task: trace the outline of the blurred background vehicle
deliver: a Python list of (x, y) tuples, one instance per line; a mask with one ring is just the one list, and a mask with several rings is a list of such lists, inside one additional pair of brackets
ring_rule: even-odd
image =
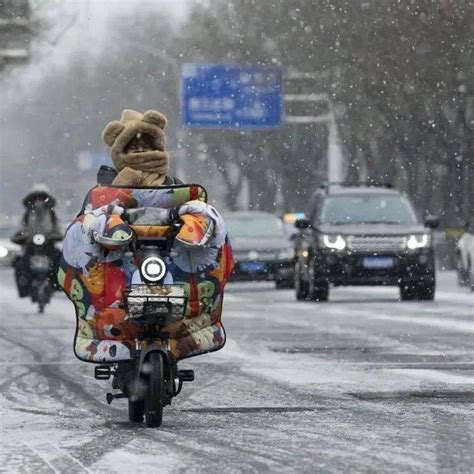
[(275, 281), (276, 288), (292, 288), (294, 279), (294, 249), (285, 232), (282, 221), (272, 214), (263, 212), (231, 212), (224, 215), (225, 220), (229, 233), (236, 263), (232, 279), (241, 281), (264, 280)]
[(300, 219), (294, 224), (302, 231), (295, 240), (296, 257), (295, 274), (296, 296), (298, 300), (326, 301), (329, 297), (329, 285), (399, 285), (401, 300), (430, 300), (434, 298), (435, 288), (435, 266), (433, 249), (431, 243), (431, 228), (438, 226), (438, 219), (432, 216), (427, 218), (424, 223), (420, 222), (408, 198), (396, 190), (385, 187), (348, 184), (338, 184), (322, 187), (317, 190), (310, 202), (307, 219)]
[(465, 228), (466, 230), (459, 240), (456, 246), (456, 267), (458, 282), (459, 286), (469, 286), (472, 292), (474, 289), (474, 214), (466, 224)]
[(13, 264), (15, 271), (15, 278), (17, 285), (18, 293), (21, 298), (30, 297), (33, 303), (37, 303), (39, 313), (43, 313), (46, 305), (50, 302), (52, 296), (55, 291), (60, 289), (57, 283), (57, 278), (59, 258), (59, 251), (55, 244), (63, 237), (59, 232), (51, 232), (47, 233), (39, 230), (35, 233), (28, 233), (23, 240), (21, 251), (14, 259)]

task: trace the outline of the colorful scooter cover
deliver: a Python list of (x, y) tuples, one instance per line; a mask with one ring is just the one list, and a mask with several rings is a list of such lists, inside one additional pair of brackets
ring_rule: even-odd
[[(185, 318), (164, 328), (170, 339), (170, 351), (174, 358), (181, 359), (221, 349), (225, 342), (225, 332), (221, 322), (224, 288), (232, 270), (233, 262), (232, 252), (222, 218), (213, 207), (207, 204), (207, 195), (205, 189), (198, 185), (179, 185), (156, 188), (127, 188), (111, 186), (98, 186), (92, 189), (86, 197), (82, 210), (66, 231), (58, 276), (58, 280), (69, 299), (75, 304), (77, 324), (74, 345), (74, 353), (80, 360), (98, 363), (124, 361), (135, 357), (136, 339), (143, 327), (126, 320), (123, 297), (137, 273), (134, 257), (127, 246), (116, 247), (100, 245), (93, 237), (99, 235), (114, 241), (131, 237), (161, 237), (169, 228), (169, 211), (178, 212), (184, 224), (174, 244), (175, 256), (168, 268), (174, 284), (183, 285), (187, 299)], [(121, 218), (122, 209), (143, 216), (129, 227)], [(196, 246), (205, 236), (207, 241), (203, 247)]]

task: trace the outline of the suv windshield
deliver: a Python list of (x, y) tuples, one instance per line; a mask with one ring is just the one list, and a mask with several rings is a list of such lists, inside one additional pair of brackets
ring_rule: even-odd
[(261, 215), (255, 216), (236, 216), (226, 215), (224, 218), (230, 237), (277, 237), (284, 236), (284, 231), (283, 224), (277, 217)]
[(417, 218), (414, 211), (408, 200), (404, 197), (399, 195), (367, 194), (356, 194), (352, 195), (330, 196), (324, 200), (320, 216), (320, 222), (333, 225), (354, 224), (382, 223), (387, 224), (417, 224)]

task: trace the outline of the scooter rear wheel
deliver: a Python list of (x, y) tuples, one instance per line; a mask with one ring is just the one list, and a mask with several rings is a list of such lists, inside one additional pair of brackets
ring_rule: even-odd
[(142, 400), (136, 400), (132, 401), (129, 397), (128, 402), (128, 407), (129, 421), (133, 423), (139, 423), (143, 421), (144, 415), (144, 401)]
[(148, 427), (158, 427), (162, 424), (164, 400), (165, 396), (165, 382), (164, 363), (162, 354), (158, 352), (151, 352), (147, 358), (148, 372), (147, 390), (144, 404), (145, 412), (145, 422)]

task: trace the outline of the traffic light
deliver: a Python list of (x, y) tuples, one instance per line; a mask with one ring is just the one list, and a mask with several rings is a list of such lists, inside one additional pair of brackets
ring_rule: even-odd
[(0, 0), (0, 64), (10, 62), (26, 61), (29, 57), (30, 21), (29, 15), (30, 9), (28, 0)]

